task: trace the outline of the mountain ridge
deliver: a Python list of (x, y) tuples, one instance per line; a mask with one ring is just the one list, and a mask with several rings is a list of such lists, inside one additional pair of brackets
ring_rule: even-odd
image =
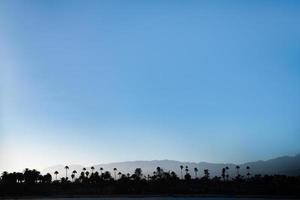
[[(108, 171), (112, 172), (113, 168), (117, 168), (119, 172), (126, 173), (133, 173), (134, 169), (141, 168), (145, 175), (151, 174), (155, 171), (158, 166), (167, 171), (174, 171), (179, 177), (181, 174), (180, 165), (187, 166), (189, 167), (189, 173), (194, 177), (194, 168), (198, 168), (200, 173), (197, 173), (202, 177), (204, 169), (209, 169), (211, 176), (220, 176), (222, 168), (229, 166), (229, 176), (235, 176), (236, 172), (235, 168), (238, 164), (230, 163), (213, 163), (201, 161), (202, 162), (192, 162), (184, 161), (186, 162), (166, 159), (162, 160), (139, 160), (131, 161), (115, 162), (100, 164), (92, 165), (95, 167), (95, 171), (99, 171), (100, 167), (104, 168), (104, 171)], [(251, 174), (260, 174), (264, 175), (266, 174), (273, 175), (271, 174), (294, 175), (300, 175), (300, 154), (296, 154), (295, 156), (282, 156), (266, 160), (261, 160), (243, 163), (239, 164), (241, 176), (246, 174), (246, 166), (250, 167)], [(62, 177), (65, 173), (64, 165), (57, 165), (49, 167), (42, 170), (42, 174), (49, 173), (53, 174), (57, 170)], [(90, 166), (88, 167), (78, 164), (70, 165), (69, 166), (70, 169), (69, 176), (73, 170), (81, 172), (83, 167), (90, 171)]]

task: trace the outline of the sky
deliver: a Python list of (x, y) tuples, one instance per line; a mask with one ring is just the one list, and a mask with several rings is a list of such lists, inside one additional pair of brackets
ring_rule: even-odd
[(247, 161), (263, 160), (285, 155), (294, 155), (300, 153), (300, 20), (300, 1), (249, 1), (137, 0), (63, 1), (0, 0), (0, 170), (21, 170), (26, 167), (39, 169), (58, 164), (78, 164), (87, 165), (122, 161), (167, 159), (183, 161), (233, 162), (240, 163)]

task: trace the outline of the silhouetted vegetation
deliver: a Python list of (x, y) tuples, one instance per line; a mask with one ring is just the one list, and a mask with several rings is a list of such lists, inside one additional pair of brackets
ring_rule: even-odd
[[(78, 174), (76, 170), (72, 170), (65, 166), (65, 176), (58, 179), (59, 172), (54, 171), (55, 179), (53, 180), (51, 174), (42, 175), (39, 171), (35, 170), (25, 169), (23, 173), (19, 172), (8, 173), (3, 171), (0, 181), (0, 196), (16, 196), (39, 195), (43, 196), (60, 195), (72, 196), (73, 195), (118, 195), (174, 195), (189, 194), (193, 195), (210, 194), (237, 195), (257, 195), (300, 196), (300, 177), (292, 177), (281, 175), (255, 175), (251, 175), (250, 167), (246, 167), (246, 174), (243, 176), (240, 172), (240, 167), (236, 166), (236, 177), (229, 177), (228, 171), (228, 167), (220, 169), (220, 176), (210, 177), (209, 169), (203, 169), (204, 176), (198, 176), (199, 168), (193, 168), (194, 178), (191, 177), (188, 166), (179, 166), (180, 172), (180, 178), (174, 171), (165, 171), (161, 168), (157, 167), (153, 174), (144, 175), (141, 168), (135, 169), (133, 174), (124, 174), (116, 168), (113, 169), (113, 176), (109, 171), (105, 171), (101, 167), (98, 172), (93, 166), (88, 170), (85, 168)], [(68, 171), (72, 173), (69, 180)]]

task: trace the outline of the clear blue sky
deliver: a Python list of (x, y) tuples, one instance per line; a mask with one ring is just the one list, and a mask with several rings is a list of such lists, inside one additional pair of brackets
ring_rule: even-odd
[(0, 3), (0, 72), (1, 86), (0, 117), (0, 169), (22, 169), (26, 167), (42, 168), (50, 165), (75, 163), (87, 165), (114, 161), (137, 160), (172, 159), (185, 161), (242, 162), (300, 153), (300, 11), (300, 1), (217, 1), (167, 0), (73, 1), (2, 1)]

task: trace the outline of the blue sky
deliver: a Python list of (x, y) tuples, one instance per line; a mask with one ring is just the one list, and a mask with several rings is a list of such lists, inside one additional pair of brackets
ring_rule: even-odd
[(0, 169), (20, 170), (26, 167), (43, 168), (50, 165), (75, 163), (86, 165), (116, 161), (136, 160), (171, 159), (187, 161), (232, 162), (237, 163), (300, 153), (300, 147), (297, 142), (300, 138), (300, 11), (300, 4), (296, 1), (154, 1), (113, 0), (109, 1), (0, 1), (0, 76), (1, 80), (0, 141)]

